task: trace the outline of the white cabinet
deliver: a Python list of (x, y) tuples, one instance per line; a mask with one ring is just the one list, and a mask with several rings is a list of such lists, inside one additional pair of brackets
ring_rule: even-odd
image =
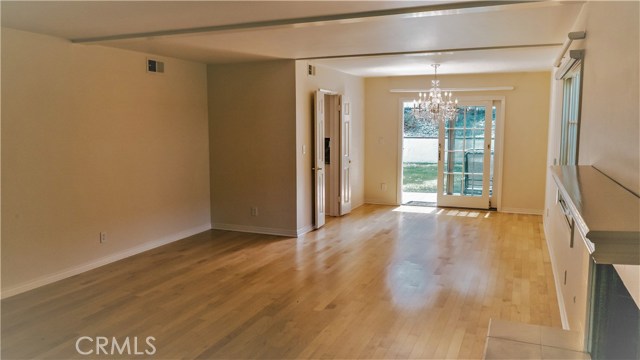
[(588, 290), (591, 261), (588, 250), (584, 244), (584, 240), (580, 232), (573, 230), (573, 244), (567, 244), (567, 251), (566, 256), (563, 262), (565, 269), (566, 280), (563, 285), (562, 290), (565, 309), (570, 330), (580, 332), (583, 336), (587, 327)]
[(549, 242), (552, 254), (552, 259), (557, 278), (556, 283), (561, 296), (561, 310), (565, 316), (569, 330), (579, 332), (584, 340), (587, 326), (588, 293), (591, 259), (583, 237), (576, 228), (574, 219), (570, 211), (568, 211), (563, 196), (559, 194), (556, 203), (551, 206), (548, 222), (552, 236)]

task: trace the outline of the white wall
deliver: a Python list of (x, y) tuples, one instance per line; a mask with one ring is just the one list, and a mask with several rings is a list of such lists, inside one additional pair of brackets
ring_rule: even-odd
[[(639, 11), (639, 2), (587, 2), (571, 31), (587, 31), (586, 39), (572, 43), (572, 49), (585, 49), (579, 159), (579, 165), (593, 165), (619, 183), (636, 194), (640, 193), (639, 100)], [(559, 156), (559, 148), (562, 90), (560, 81), (553, 81), (551, 85), (551, 104), (548, 158), (547, 165), (552, 165)], [(551, 212), (544, 217), (545, 230), (551, 253), (555, 252), (554, 265), (565, 260), (561, 256), (562, 235), (557, 228), (562, 221), (561, 214)], [(637, 304), (640, 304), (640, 266), (615, 266)], [(555, 184), (548, 173), (546, 192), (546, 209), (553, 208), (555, 200)]]
[[(515, 86), (513, 91), (461, 92), (454, 95), (460, 98), (475, 96), (504, 96), (506, 100), (505, 112), (502, 191), (502, 208), (506, 211), (533, 213), (542, 213), (544, 206), (545, 174), (549, 104), (549, 74), (545, 72), (536, 73), (508, 73), (444, 76), (439, 77), (443, 86), (457, 88), (505, 86)], [(397, 192), (399, 137), (401, 114), (400, 105), (401, 99), (411, 99), (411, 93), (391, 93), (390, 89), (417, 88), (426, 88), (430, 82), (431, 77), (411, 76), (409, 77), (383, 77), (366, 79), (366, 97), (365, 174), (365, 202), (388, 204), (398, 204)], [(387, 184), (386, 190), (382, 190), (381, 183)]]
[[(161, 244), (179, 239), (210, 228), (206, 84), (206, 68), (204, 64), (164, 58), (166, 74), (150, 74), (145, 71), (147, 54), (95, 46), (79, 45), (57, 38), (2, 28), (2, 81), (1, 86), (2, 114), (2, 294), (7, 296), (56, 280)], [(108, 242), (99, 244), (100, 231), (107, 231)]]
[[(294, 61), (281, 60), (238, 64), (208, 65), (210, 140), (211, 193), (211, 220), (214, 228), (291, 236), (296, 236), (296, 113), (295, 70)], [(258, 207), (258, 216), (252, 216), (251, 207)]]
[(438, 163), (438, 139), (432, 138), (425, 139), (421, 138), (405, 138), (403, 141), (403, 162), (417, 162)]
[[(296, 132), (297, 216), (297, 225), (299, 234), (309, 230), (313, 224), (312, 213), (313, 205), (313, 175), (312, 171), (313, 141), (313, 94), (320, 88), (333, 91), (341, 94), (349, 99), (351, 103), (352, 141), (352, 162), (351, 167), (352, 207), (356, 208), (364, 203), (364, 125), (365, 121), (364, 100), (364, 79), (347, 74), (326, 67), (316, 66), (316, 76), (307, 76), (307, 65), (314, 63), (305, 61), (296, 61), (296, 118), (297, 128)], [(302, 153), (304, 147), (307, 153)]]

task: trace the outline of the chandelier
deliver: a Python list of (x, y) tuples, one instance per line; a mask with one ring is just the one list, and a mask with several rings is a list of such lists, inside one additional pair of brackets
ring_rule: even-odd
[(457, 111), (457, 107), (458, 99), (452, 100), (452, 92), (443, 92), (440, 88), (440, 83), (437, 77), (437, 70), (440, 64), (432, 64), (435, 73), (434, 80), (431, 81), (431, 88), (427, 94), (420, 91), (418, 100), (414, 100), (413, 107), (413, 114), (416, 118), (433, 122), (443, 121), (448, 121), (454, 119)]

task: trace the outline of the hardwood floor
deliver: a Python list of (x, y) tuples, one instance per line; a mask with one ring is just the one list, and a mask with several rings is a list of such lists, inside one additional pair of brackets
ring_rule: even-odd
[[(324, 228), (296, 239), (222, 231), (209, 231), (2, 301), (2, 358), (92, 358), (98, 335), (122, 344), (129, 336), (132, 354), (134, 337), (138, 339), (140, 352), (146, 350), (145, 338), (153, 335), (154, 355), (103, 355), (99, 358), (213, 359), (296, 358), (481, 358), (490, 317), (560, 327), (560, 319), (550, 263), (539, 216), (437, 209), (432, 213), (403, 212), (394, 207), (364, 205), (346, 217), (330, 219)], [(82, 351), (94, 350), (91, 356), (78, 354), (75, 342), (83, 336), (92, 337), (78, 343)]]

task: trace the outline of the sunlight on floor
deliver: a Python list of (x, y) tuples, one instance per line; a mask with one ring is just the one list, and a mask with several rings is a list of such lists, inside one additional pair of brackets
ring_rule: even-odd
[(392, 211), (399, 212), (417, 213), (421, 213), (428, 214), (435, 213), (438, 209), (434, 207), (416, 206), (411, 206), (401, 205)]
[[(448, 210), (446, 214), (446, 215), (450, 216), (467, 217), (477, 218), (480, 214), (481, 213), (477, 211), (463, 210)], [(489, 216), (485, 216), (486, 219)]]
[(464, 217), (477, 218), (481, 217), (485, 219), (491, 217), (491, 212), (478, 211), (472, 210), (442, 209), (439, 209), (435, 207), (421, 206), (414, 206), (402, 205), (392, 210), (395, 212), (419, 213), (428, 214), (444, 215), (451, 216)]

